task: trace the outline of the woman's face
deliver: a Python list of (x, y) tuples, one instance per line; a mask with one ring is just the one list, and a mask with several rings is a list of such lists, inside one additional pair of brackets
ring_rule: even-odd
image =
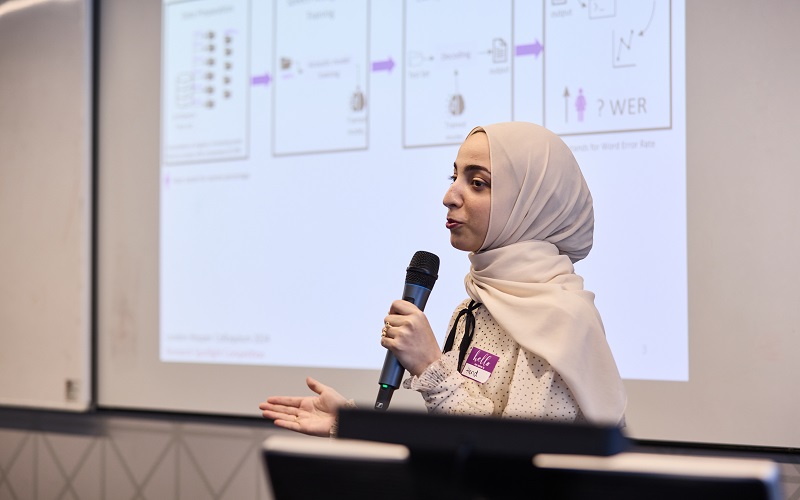
[(485, 133), (479, 132), (469, 136), (460, 147), (454, 166), (453, 181), (442, 200), (448, 210), (446, 226), (450, 231), (451, 245), (459, 250), (477, 252), (482, 246), (488, 231), (491, 206), (491, 169), (488, 138)]

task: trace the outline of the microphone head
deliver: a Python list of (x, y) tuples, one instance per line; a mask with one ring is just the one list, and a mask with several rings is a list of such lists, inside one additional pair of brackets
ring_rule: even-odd
[(421, 286), (431, 290), (433, 287), (438, 276), (438, 272), (440, 261), (439, 257), (432, 253), (424, 251), (417, 251), (412, 258), (406, 273), (406, 283)]

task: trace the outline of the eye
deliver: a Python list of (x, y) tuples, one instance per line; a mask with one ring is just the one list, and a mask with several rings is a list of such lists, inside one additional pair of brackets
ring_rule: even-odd
[(480, 188), (484, 188), (489, 186), (489, 184), (485, 181), (479, 178), (477, 178), (472, 180), (472, 183), (473, 187)]
[(449, 176), (448, 178), (450, 181), (452, 183), (456, 181), (457, 177), (454, 173), (453, 175)]

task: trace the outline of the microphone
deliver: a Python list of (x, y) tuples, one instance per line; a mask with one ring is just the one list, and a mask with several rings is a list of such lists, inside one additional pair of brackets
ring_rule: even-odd
[[(439, 257), (432, 253), (424, 251), (417, 251), (412, 258), (406, 273), (405, 285), (403, 291), (403, 299), (416, 305), (420, 310), (424, 310), (427, 300), (436, 280), (440, 261)], [(379, 380), (379, 390), (374, 409), (384, 411), (388, 408), (393, 393), (400, 385), (405, 369), (399, 362), (391, 351), (387, 351), (385, 359)]]

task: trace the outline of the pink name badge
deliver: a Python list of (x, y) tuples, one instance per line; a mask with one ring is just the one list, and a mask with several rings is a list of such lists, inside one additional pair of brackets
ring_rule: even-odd
[(473, 347), (469, 352), (463, 368), (461, 374), (466, 377), (481, 383), (485, 383), (489, 378), (494, 370), (499, 357), (495, 355), (477, 348)]

